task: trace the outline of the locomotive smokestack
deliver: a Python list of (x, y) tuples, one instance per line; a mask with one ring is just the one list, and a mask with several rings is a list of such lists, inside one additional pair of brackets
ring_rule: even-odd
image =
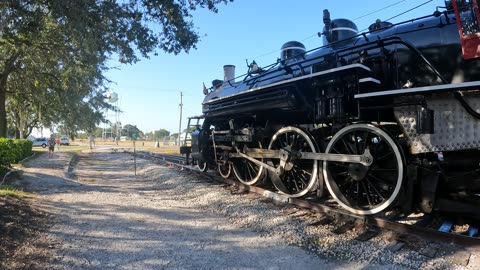
[(324, 9), (323, 12), (323, 21), (326, 26), (329, 25), (330, 25), (331, 20), (330, 18), (330, 14), (328, 10), (329, 9)]
[(325, 26), (324, 27), (323, 35), (325, 36), (328, 41), (330, 41), (331, 31), (331, 23), (330, 14), (328, 10), (329, 9), (324, 9), (323, 12), (323, 21)]
[(230, 83), (232, 83), (234, 82), (235, 74), (235, 66), (233, 65), (224, 65), (224, 82), (230, 81)]

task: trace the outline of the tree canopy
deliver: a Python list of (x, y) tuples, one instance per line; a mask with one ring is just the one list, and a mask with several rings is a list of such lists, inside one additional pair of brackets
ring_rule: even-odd
[(169, 131), (165, 129), (158, 129), (160, 130), (155, 130), (145, 134), (145, 136), (148, 136), (148, 139), (154, 140), (154, 141), (158, 140), (162, 140), (170, 136), (170, 131)]
[(160, 51), (176, 54), (194, 49), (200, 38), (200, 34), (196, 31), (193, 23), (192, 12), (198, 8), (204, 8), (217, 13), (217, 6), (222, 3), (226, 4), (234, 0), (52, 0), (2, 0), (0, 4), (0, 137), (7, 135), (7, 125), (21, 137), (26, 136), (31, 128), (40, 124), (47, 125), (59, 122), (69, 129), (93, 129), (99, 122), (104, 120), (100, 110), (113, 107), (105, 101), (104, 95), (108, 90), (109, 79), (104, 77), (104, 72), (108, 70), (107, 61), (116, 56), (120, 63), (131, 64)]
[(139, 137), (143, 137), (144, 135), (142, 131), (138, 129), (136, 125), (127, 124), (122, 128), (121, 132), (121, 136), (126, 136), (130, 138), (134, 138), (135, 139)]

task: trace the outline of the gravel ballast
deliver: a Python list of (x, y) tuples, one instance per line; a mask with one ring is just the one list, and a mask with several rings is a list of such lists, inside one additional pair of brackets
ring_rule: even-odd
[(355, 229), (339, 235), (331, 233), (334, 225), (309, 226), (313, 214), (307, 211), (273, 203), (268, 199), (250, 194), (232, 194), (231, 188), (204, 181), (195, 174), (190, 174), (137, 158), (137, 176), (134, 175), (134, 160), (129, 153), (99, 152), (81, 155), (73, 171), (74, 178), (65, 177), (70, 157), (67, 153), (55, 153), (54, 159), (50, 160), (45, 156), (41, 156), (27, 163), (23, 179), (29, 183), (28, 189), (39, 194), (38, 199), (55, 217), (49, 231), (24, 248), (22, 252), (48, 252), (51, 258), (44, 269), (328, 269), (478, 269), (479, 263), (478, 255), (473, 252), (465, 266), (453, 264), (450, 256), (440, 256), (441, 252), (432, 258), (424, 255), (414, 248), (403, 248), (394, 252), (388, 248), (391, 243), (388, 233), (382, 233), (366, 242), (355, 240), (361, 232)]

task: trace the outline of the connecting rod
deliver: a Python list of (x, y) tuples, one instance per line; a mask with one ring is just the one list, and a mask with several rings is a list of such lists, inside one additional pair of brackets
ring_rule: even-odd
[(237, 158), (239, 157), (244, 158), (256, 164), (276, 173), (279, 173), (278, 169), (257, 159), (257, 158), (278, 159), (282, 161), (287, 161), (294, 159), (303, 159), (316, 160), (331, 161), (351, 163), (358, 163), (368, 167), (373, 163), (373, 158), (368, 148), (364, 152), (362, 155), (353, 155), (324, 153), (304, 152), (290, 152), (286, 150), (276, 150), (256, 148), (245, 148), (243, 153), (236, 147), (237, 153), (230, 153), (229, 158)]

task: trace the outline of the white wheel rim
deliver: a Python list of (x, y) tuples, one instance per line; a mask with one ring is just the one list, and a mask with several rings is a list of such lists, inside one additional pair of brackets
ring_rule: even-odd
[[(298, 128), (294, 127), (284, 127), (277, 131), (272, 138), (269, 145), (268, 149), (271, 149), (273, 143), (277, 138), (279, 136), (287, 132), (295, 132), (301, 135), (307, 142), (311, 150), (313, 150), (312, 153), (317, 153), (315, 145), (311, 139), (309, 135), (302, 130)], [(277, 188), (278, 191), (283, 194), (293, 198), (301, 197), (305, 195), (311, 191), (316, 186), (318, 169), (318, 162), (314, 162), (313, 170), (312, 171), (312, 175), (308, 184), (306, 188), (302, 191), (298, 193), (292, 194), (288, 194), (282, 191)]]
[(199, 163), (197, 161), (197, 168), (203, 172), (205, 172), (207, 168), (207, 162)]
[[(256, 176), (252, 179), (250, 181), (246, 181), (238, 170), (234, 164), (232, 164), (232, 168), (237, 180), (246, 185), (252, 185), (256, 184), (259, 180), (263, 178), (264, 174), (264, 167), (262, 166), (260, 166)], [(262, 145), (259, 141), (259, 147), (262, 148)], [(247, 159), (246, 162), (249, 162)]]
[(325, 153), (329, 153), (331, 148), (338, 138), (349, 131), (359, 128), (370, 130), (380, 135), (387, 141), (389, 145), (393, 150), (397, 161), (398, 171), (398, 175), (396, 185), (392, 194), (387, 200), (376, 207), (368, 210), (364, 210), (356, 209), (344, 203), (337, 195), (334, 190), (339, 188), (333, 188), (333, 183), (336, 186), (335, 180), (329, 175), (327, 168), (328, 162), (324, 160), (323, 167), (323, 173), (326, 184), (330, 194), (335, 200), (337, 203), (347, 210), (353, 213), (361, 215), (368, 215), (375, 214), (382, 211), (388, 207), (394, 202), (398, 195), (400, 191), (403, 181), (403, 160), (402, 155), (399, 149), (396, 144), (390, 136), (385, 132), (381, 129), (372, 125), (364, 124), (355, 124), (346, 127), (337, 132), (330, 141), (326, 149)]
[[(232, 169), (232, 165), (228, 163), (226, 165), (222, 165), (218, 164), (218, 170), (220, 175), (224, 178), (229, 178), (231, 174)], [(227, 166), (228, 170), (227, 169), (227, 173), (224, 174), (222, 168), (222, 166)]]

